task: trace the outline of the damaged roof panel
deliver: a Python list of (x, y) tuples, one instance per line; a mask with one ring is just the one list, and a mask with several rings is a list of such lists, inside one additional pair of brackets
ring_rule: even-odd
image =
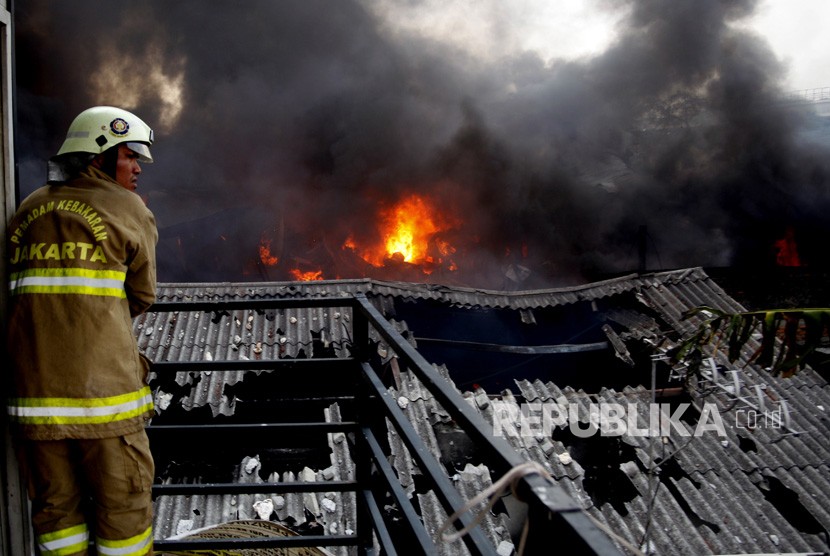
[(340, 350), (350, 339), (350, 311), (324, 308), (300, 308), (268, 311), (249, 310), (218, 313), (201, 311), (193, 312), (160, 312), (146, 313), (136, 319), (135, 324), (140, 349), (155, 361), (246, 360), (306, 357), (312, 357), (315, 343), (322, 347)]
[[(637, 547), (648, 524), (651, 532), (649, 536), (658, 553), (729, 553), (822, 550), (826, 547), (823, 531), (830, 528), (830, 516), (826, 497), (830, 490), (828, 460), (830, 441), (826, 419), (820, 427), (812, 427), (808, 416), (814, 402), (795, 398), (792, 403), (791, 426), (803, 430), (798, 435), (779, 429), (758, 427), (754, 430), (742, 428), (731, 420), (741, 410), (726, 391), (709, 396), (708, 400), (717, 398), (725, 426), (726, 438), (711, 432), (679, 438), (676, 434), (657, 438), (624, 434), (620, 440), (636, 448), (637, 460), (617, 461), (607, 454), (589, 460), (580, 440), (567, 431), (570, 423), (552, 438), (571, 438), (564, 443), (554, 442), (555, 449), (542, 459), (558, 482), (574, 481), (573, 492), (589, 492), (586, 481), (596, 480), (593, 469), (618, 465), (637, 490), (638, 496), (596, 504), (590, 496), (575, 496), (589, 508), (595, 507), (594, 515), (620, 533), (620, 522), (627, 522), (626, 530), (638, 532), (626, 539)], [(630, 402), (650, 399), (650, 392), (643, 387), (620, 392), (605, 390), (595, 396), (549, 383), (517, 381), (522, 396), (527, 402), (577, 404), (586, 411), (589, 404), (612, 403), (638, 410), (638, 426), (644, 427), (650, 419), (648, 404)], [(510, 439), (512, 445), (529, 459), (538, 459), (541, 451), (531, 448), (549, 439), (532, 436)], [(562, 470), (563, 461), (578, 471), (577, 477)], [(659, 479), (651, 479), (646, 469), (657, 465)], [(827, 387), (813, 393), (829, 402)], [(654, 510), (650, 512), (646, 504), (650, 495), (654, 497)], [(587, 428), (587, 419), (582, 417), (576, 427)], [(492, 422), (493, 414), (483, 411)], [(510, 397), (498, 400), (510, 403)]]
[[(715, 356), (717, 374), (705, 369), (695, 386), (701, 394), (696, 405), (712, 403), (724, 420), (726, 437), (707, 431), (700, 435), (655, 437), (631, 434), (597, 440), (601, 450), (562, 426), (551, 434), (520, 434), (505, 438), (524, 459), (541, 462), (553, 478), (585, 511), (637, 548), (652, 548), (658, 553), (704, 554), (826, 551), (830, 516), (830, 432), (830, 386), (809, 368), (789, 379), (778, 379), (754, 367), (732, 366), (720, 355)], [(636, 340), (691, 332), (698, 321), (682, 318), (687, 310), (702, 305), (733, 311), (744, 310), (699, 268), (639, 276), (628, 276), (577, 287), (527, 292), (491, 292), (482, 290), (368, 280), (248, 284), (161, 284), (161, 300), (188, 301), (331, 297), (365, 294), (388, 318), (395, 315), (395, 302), (439, 302), (451, 307), (500, 308), (522, 311), (603, 300), (601, 305), (615, 331)], [(140, 348), (155, 361), (169, 361), (311, 357), (322, 351), (340, 356), (350, 340), (351, 314), (319, 309), (289, 309), (271, 312), (193, 313), (151, 313), (135, 321)], [(464, 393), (468, 402), (492, 422), (495, 402), (519, 405), (524, 402), (575, 404), (582, 408), (580, 427), (585, 428), (591, 404), (635, 404), (634, 422), (643, 429), (649, 426), (651, 393), (643, 384), (616, 389), (596, 388), (595, 395), (551, 382), (518, 380), (516, 394), (505, 392), (497, 396), (478, 390)], [(445, 457), (440, 433), (453, 429), (451, 419), (423, 386), (404, 369), (398, 371), (394, 396), (432, 452)], [(178, 400), (184, 408), (211, 407), (214, 415), (232, 415), (234, 402), (225, 397), (226, 388), (253, 375), (241, 373), (212, 373), (196, 381), (191, 373), (179, 373), (176, 383), (192, 389)], [(446, 516), (433, 494), (417, 494), (431, 531), (435, 531)], [(397, 449), (396, 470), (414, 494), (417, 469), (402, 447)], [(173, 499), (164, 501), (161, 515), (185, 519), (202, 507)], [(490, 485), (492, 478), (469, 470), (457, 469), (471, 496)], [(507, 542), (512, 522), (503, 514), (487, 526), (496, 543)], [(230, 499), (210, 501), (210, 515), (225, 517), (233, 512)], [(337, 452), (333, 435), (330, 443), (340, 476), (352, 471)], [(692, 408), (681, 425), (693, 431), (697, 413)], [(406, 321), (392, 323), (410, 338)], [(625, 303), (614, 304), (616, 296), (624, 295)], [(730, 370), (740, 370), (738, 384)], [(464, 553), (462, 542), (451, 549)], [(641, 546), (648, 530), (648, 547)], [(770, 419), (760, 427), (758, 417)], [(449, 370), (438, 368), (449, 379)]]

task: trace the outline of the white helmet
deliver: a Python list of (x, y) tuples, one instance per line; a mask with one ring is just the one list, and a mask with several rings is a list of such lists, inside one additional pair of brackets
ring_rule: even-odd
[(140, 161), (146, 163), (153, 162), (149, 147), (153, 142), (153, 131), (146, 123), (133, 114), (125, 110), (108, 106), (96, 106), (83, 111), (75, 118), (70, 126), (63, 144), (56, 155), (60, 156), (69, 153), (84, 153), (99, 154), (116, 145), (123, 143), (138, 155)]

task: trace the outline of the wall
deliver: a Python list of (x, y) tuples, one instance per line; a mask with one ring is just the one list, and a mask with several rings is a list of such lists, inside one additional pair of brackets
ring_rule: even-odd
[[(3, 284), (7, 283), (6, 252), (6, 232), (7, 224), (16, 207), (16, 190), (14, 174), (13, 125), (13, 100), (12, 17), (8, 0), (0, 0), (0, 185), (2, 189), (2, 241), (0, 241), (0, 274)], [(0, 556), (12, 556), (33, 554), (30, 531), (27, 499), (19, 479), (18, 468), (10, 443), (5, 421), (3, 421), (3, 445), (2, 457), (3, 465), (0, 480), (4, 500), (0, 507)], [(0, 310), (3, 336), (5, 338), (7, 297), (7, 287), (0, 287)]]

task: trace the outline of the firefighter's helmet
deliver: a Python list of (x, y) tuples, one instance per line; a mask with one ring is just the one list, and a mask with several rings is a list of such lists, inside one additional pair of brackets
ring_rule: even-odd
[(74, 119), (68, 130), (65, 141), (58, 152), (58, 156), (70, 153), (84, 153), (99, 154), (114, 146), (124, 143), (139, 156), (141, 162), (149, 163), (153, 161), (149, 148), (153, 141), (153, 131), (147, 124), (135, 115), (125, 110), (109, 106), (96, 106), (83, 111)]

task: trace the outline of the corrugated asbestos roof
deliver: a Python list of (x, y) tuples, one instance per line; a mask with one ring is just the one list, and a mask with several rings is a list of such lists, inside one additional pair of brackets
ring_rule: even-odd
[[(705, 402), (716, 404), (725, 426), (725, 438), (711, 430), (694, 437), (694, 427), (682, 422), (690, 436), (679, 436), (676, 431), (664, 436), (638, 436), (627, 433), (617, 438), (632, 448), (619, 458), (608, 454), (606, 459), (580, 454), (580, 442), (571, 437), (570, 422), (557, 427), (558, 431), (544, 437), (534, 434), (509, 437), (512, 446), (526, 457), (544, 463), (554, 478), (594, 516), (636, 546), (641, 546), (648, 527), (650, 546), (658, 554), (705, 554), (780, 553), (827, 550), (826, 538), (821, 534), (803, 532), (788, 517), (787, 511), (796, 512), (797, 508), (771, 502), (765, 495), (772, 493), (769, 481), (780, 480), (785, 489), (776, 493), (791, 496), (825, 529), (830, 528), (830, 511), (827, 504), (830, 482), (826, 404), (830, 401), (826, 385), (808, 386), (809, 396), (790, 395), (767, 383), (767, 389), (790, 402), (790, 427), (776, 426), (740, 427), (747, 408), (725, 389), (708, 395)], [(651, 392), (642, 386), (621, 391), (605, 390), (594, 396), (550, 383), (517, 381), (523, 398), (532, 403), (548, 403), (579, 407), (578, 429), (585, 430), (589, 425), (588, 411), (600, 404), (617, 404), (627, 410), (636, 408), (635, 420), (639, 429), (648, 429)], [(620, 480), (630, 480), (637, 494), (619, 501), (596, 504), (586, 490), (586, 467), (614, 466)], [(493, 404), (482, 407), (481, 412), (492, 422)], [(748, 379), (744, 387), (760, 383), (757, 377)], [(656, 477), (646, 470), (660, 468)], [(517, 403), (509, 399), (499, 398), (500, 403)], [(565, 443), (573, 445), (573, 454)], [(653, 497), (653, 510), (648, 509)]]
[[(808, 369), (789, 379), (777, 379), (752, 366), (741, 373), (737, 390), (727, 362), (717, 358), (719, 373), (705, 375), (697, 390), (707, 393), (697, 403), (713, 403), (727, 426), (725, 439), (710, 431), (698, 436), (656, 438), (626, 434), (618, 438), (623, 456), (612, 461), (613, 471), (628, 489), (615, 500), (596, 502), (589, 493), (597, 482), (596, 460), (582, 454), (564, 426), (553, 434), (508, 438), (520, 455), (545, 465), (553, 478), (599, 522), (630, 543), (640, 546), (648, 529), (648, 550), (657, 554), (720, 554), (827, 551), (830, 526), (830, 426), (830, 389), (825, 379)], [(682, 319), (684, 311), (702, 305), (731, 310), (743, 309), (700, 269), (628, 276), (577, 287), (525, 292), (502, 292), (369, 280), (240, 284), (161, 284), (159, 300), (193, 301), (279, 298), (347, 297), (362, 292), (384, 313), (394, 315), (394, 300), (409, 302), (433, 301), (455, 307), (531, 310), (613, 298), (621, 294), (633, 294), (646, 311), (605, 303), (613, 328), (633, 339), (657, 339), (667, 328), (680, 333), (691, 332), (696, 322)], [(184, 361), (313, 356), (314, 349), (322, 346), (340, 355), (350, 337), (351, 313), (334, 309), (288, 309), (220, 315), (202, 312), (150, 313), (135, 320), (134, 326), (140, 349), (154, 361)], [(351, 527), (353, 496), (329, 493), (313, 495), (214, 497), (161, 497), (156, 506), (156, 537), (161, 538), (232, 519), (257, 519), (266, 499), (275, 505), (271, 518), (318, 519), (327, 531), (341, 533)], [(481, 390), (463, 395), (491, 421), (494, 402), (518, 405), (523, 402), (580, 404), (586, 412), (589, 404), (635, 404), (638, 424), (647, 427), (649, 391), (641, 386), (589, 394), (548, 382), (517, 380), (521, 400), (507, 393), (489, 396)], [(408, 371), (400, 371), (394, 395), (432, 451), (440, 456), (436, 430), (451, 426), (448, 415)], [(177, 384), (194, 386), (179, 398), (156, 391), (157, 406), (161, 413), (172, 402), (185, 408), (210, 407), (214, 415), (232, 415), (235, 402), (224, 397), (225, 386), (246, 380), (246, 373), (215, 373), (195, 382), (191, 373), (179, 373)], [(304, 470), (300, 477), (283, 476), (281, 480), (348, 478), (354, 473), (343, 439), (330, 434), (332, 466), (327, 469)], [(453, 477), (469, 499), (493, 482), (486, 468), (472, 464)], [(416, 469), (402, 444), (390, 433), (395, 465), (403, 486), (413, 495)], [(489, 536), (505, 555), (510, 550), (510, 519), (501, 513), (484, 524)], [(446, 516), (433, 494), (416, 494), (429, 531), (436, 531)], [(760, 410), (786, 410), (780, 426), (739, 427), (740, 419)], [(254, 453), (238, 465), (237, 481), (259, 480)], [(462, 543), (442, 547), (446, 554), (466, 554)], [(326, 420), (340, 419), (336, 404), (327, 411)], [(646, 472), (661, 460), (659, 478)], [(394, 322), (396, 328), (408, 335), (406, 322)]]
[(210, 283), (196, 283), (162, 284), (158, 295), (160, 301), (236, 299), (338, 297), (361, 293), (373, 298), (395, 298), (410, 301), (432, 300), (460, 307), (506, 308), (515, 309), (552, 307), (603, 298), (634, 290), (651, 281), (669, 284), (679, 282), (709, 279), (702, 270), (697, 268), (676, 272), (669, 272), (650, 275), (646, 277), (631, 275), (585, 285), (541, 290), (508, 292), (440, 285), (382, 281), (370, 279), (329, 281), (258, 283)]

